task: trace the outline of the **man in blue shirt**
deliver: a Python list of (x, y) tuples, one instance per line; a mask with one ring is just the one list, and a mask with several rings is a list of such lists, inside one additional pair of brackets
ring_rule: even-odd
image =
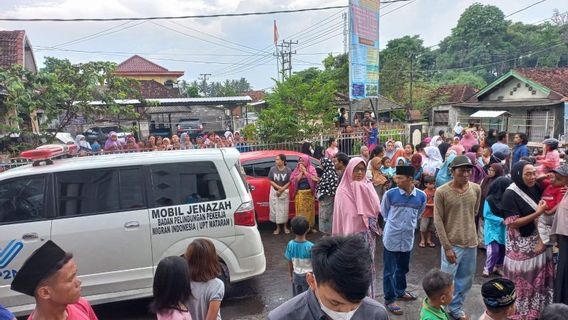
[(423, 191), (414, 187), (413, 178), (415, 174), (415, 168), (411, 166), (396, 166), (395, 180), (397, 187), (389, 190), (384, 195), (380, 211), (385, 221), (383, 240), (384, 248), (384, 255), (383, 286), (386, 309), (396, 315), (403, 315), (403, 310), (394, 302), (398, 300), (409, 301), (418, 298), (413, 294), (407, 291), (406, 275), (409, 270), (409, 263), (414, 240), (415, 229), (420, 218), (426, 207), (427, 197)]
[(509, 157), (510, 153), (510, 150), (508, 144), (508, 136), (507, 132), (503, 131), (504, 132), (499, 132), (497, 135), (497, 142), (495, 143), (491, 146), (492, 152), (493, 154), (500, 153), (501, 153), (507, 157)]
[(516, 133), (513, 141), (515, 145), (513, 149), (513, 155), (511, 165), (512, 166), (522, 158), (524, 157), (528, 157), (529, 155), (529, 151), (527, 147), (528, 141), (527, 135), (524, 133)]

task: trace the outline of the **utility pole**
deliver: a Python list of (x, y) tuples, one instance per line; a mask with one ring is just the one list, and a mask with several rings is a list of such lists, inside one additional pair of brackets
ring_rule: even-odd
[[(281, 44), (277, 46), (280, 47), (281, 65), (282, 81), (287, 77), (291, 77), (292, 73), (292, 54), (296, 54), (296, 50), (292, 51), (292, 45), (298, 44), (298, 41), (287, 41), (283, 40)], [(288, 74), (285, 73), (288, 72)]]
[(207, 87), (207, 78), (211, 76), (211, 74), (203, 73), (201, 75), (200, 73), (200, 78), (202, 81), (201, 90), (204, 95), (206, 95)]
[(413, 107), (413, 90), (414, 66), (414, 61), (413, 63), (414, 58), (414, 54), (411, 54), (410, 57), (410, 87), (409, 85), (410, 90), (409, 94), (410, 100), (409, 107), (407, 110), (407, 120), (411, 119), (410, 118), (410, 111)]
[(343, 52), (345, 55), (348, 51), (348, 46), (349, 40), (348, 42), (349, 32), (349, 27), (348, 16), (347, 12), (343, 12), (342, 17), (344, 22), (343, 39), (343, 43), (344, 49), (343, 47)]

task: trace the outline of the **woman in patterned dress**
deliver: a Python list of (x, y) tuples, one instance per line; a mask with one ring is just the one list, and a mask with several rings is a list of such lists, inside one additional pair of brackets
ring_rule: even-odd
[(292, 185), (293, 193), (295, 193), (295, 211), (296, 215), (305, 217), (308, 221), (312, 232), (317, 232), (314, 226), (315, 222), (315, 192), (316, 186), (319, 181), (316, 170), (310, 161), (308, 155), (302, 155), (299, 160), (297, 166), (290, 176), (290, 181)]
[(321, 164), (323, 171), (316, 193), (319, 201), (319, 210), (318, 214), (319, 227), (319, 231), (327, 234), (331, 234), (332, 230), (333, 209), (336, 190), (339, 182), (338, 176), (333, 163), (329, 158), (325, 157), (321, 159)]
[(509, 319), (538, 319), (543, 308), (552, 302), (553, 291), (554, 271), (551, 252), (542, 242), (537, 229), (535, 223), (547, 208), (546, 203), (540, 199), (542, 191), (536, 183), (536, 170), (533, 165), (521, 160), (512, 167), (511, 177), (513, 182), (505, 192), (503, 196), (503, 205), (507, 230), (506, 252), (504, 264), (504, 275), (515, 283), (517, 297), (516, 304), (516, 313)]

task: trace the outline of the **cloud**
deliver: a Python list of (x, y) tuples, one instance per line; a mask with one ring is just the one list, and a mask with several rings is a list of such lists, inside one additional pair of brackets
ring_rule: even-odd
[[(77, 62), (92, 60), (107, 60), (120, 62), (129, 57), (130, 53), (140, 53), (168, 69), (185, 71), (184, 78), (190, 81), (197, 78), (200, 73), (217, 73), (216, 82), (228, 78), (246, 77), (256, 88), (264, 88), (273, 85), (271, 78), (276, 77), (276, 60), (268, 52), (274, 51), (272, 28), (273, 20), (277, 20), (280, 39), (298, 40), (297, 54), (292, 57), (294, 71), (313, 66), (305, 62), (320, 63), (328, 52), (343, 52), (343, 43), (341, 10), (322, 11), (247, 17), (182, 20), (171, 22), (164, 21), (146, 22), (141, 24), (120, 22), (50, 23), (0, 22), (0, 28), (9, 30), (24, 29), (36, 50), (36, 59), (41, 63), (44, 56), (55, 56)], [(1, 0), (0, 5), (0, 17), (56, 18), (119, 17), (168, 16), (278, 10), (341, 5), (346, 5), (348, 0), (171, 0), (165, 1), (145, 0), (50, 0)], [(439, 42), (450, 33), (464, 9), (476, 1), (499, 6), (507, 14), (530, 4), (532, 0), (417, 0), (410, 4), (380, 19), (381, 45), (385, 46), (388, 40), (407, 35), (419, 34), (424, 40), (425, 45), (431, 45)], [(565, 9), (564, 0), (550, 0), (512, 17), (515, 21), (534, 22), (551, 16), (553, 8)], [(39, 51), (39, 46), (52, 46), (81, 38), (86, 39), (66, 46), (62, 49), (127, 53), (80, 53), (68, 51)], [(395, 3), (383, 6), (385, 13), (404, 4)], [(112, 27), (108, 34), (95, 34)], [(233, 42), (221, 41), (211, 35)], [(178, 30), (173, 31), (155, 24)], [(210, 63), (198, 63), (194, 61), (205, 61)], [(197, 32), (184, 27), (194, 28)]]

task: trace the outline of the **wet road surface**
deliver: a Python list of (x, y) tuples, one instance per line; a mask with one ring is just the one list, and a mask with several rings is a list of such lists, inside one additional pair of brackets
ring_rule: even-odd
[[(233, 284), (227, 289), (221, 308), (222, 319), (266, 319), (267, 313), (292, 297), (292, 289), (287, 272), (287, 262), (283, 257), (285, 248), (288, 241), (293, 239), (293, 235), (272, 235), (273, 228), (271, 224), (263, 224), (259, 226), (264, 245), (267, 264), (266, 272), (258, 277)], [(440, 247), (438, 241), (436, 248), (419, 248), (416, 241), (412, 254), (410, 269), (407, 279), (409, 291), (414, 291), (419, 297), (418, 301), (400, 303), (405, 312), (404, 316), (395, 316), (389, 314), (390, 319), (417, 319), (424, 294), (421, 288), (421, 279), (431, 268), (440, 267)], [(155, 319), (155, 316), (147, 312), (150, 299), (140, 299), (136, 300), (99, 305), (94, 307), (99, 319)], [(474, 285), (468, 296), (465, 311), (471, 313), (472, 319), (477, 319), (483, 311), (483, 306), (480, 296), (480, 284), (488, 279), (480, 277), (485, 259), (485, 252), (478, 249), (477, 270)], [(377, 300), (382, 303), (382, 262), (383, 246), (380, 238), (377, 244), (376, 256), (377, 272)], [(307, 235), (309, 240), (315, 242), (320, 238), (321, 233)]]

